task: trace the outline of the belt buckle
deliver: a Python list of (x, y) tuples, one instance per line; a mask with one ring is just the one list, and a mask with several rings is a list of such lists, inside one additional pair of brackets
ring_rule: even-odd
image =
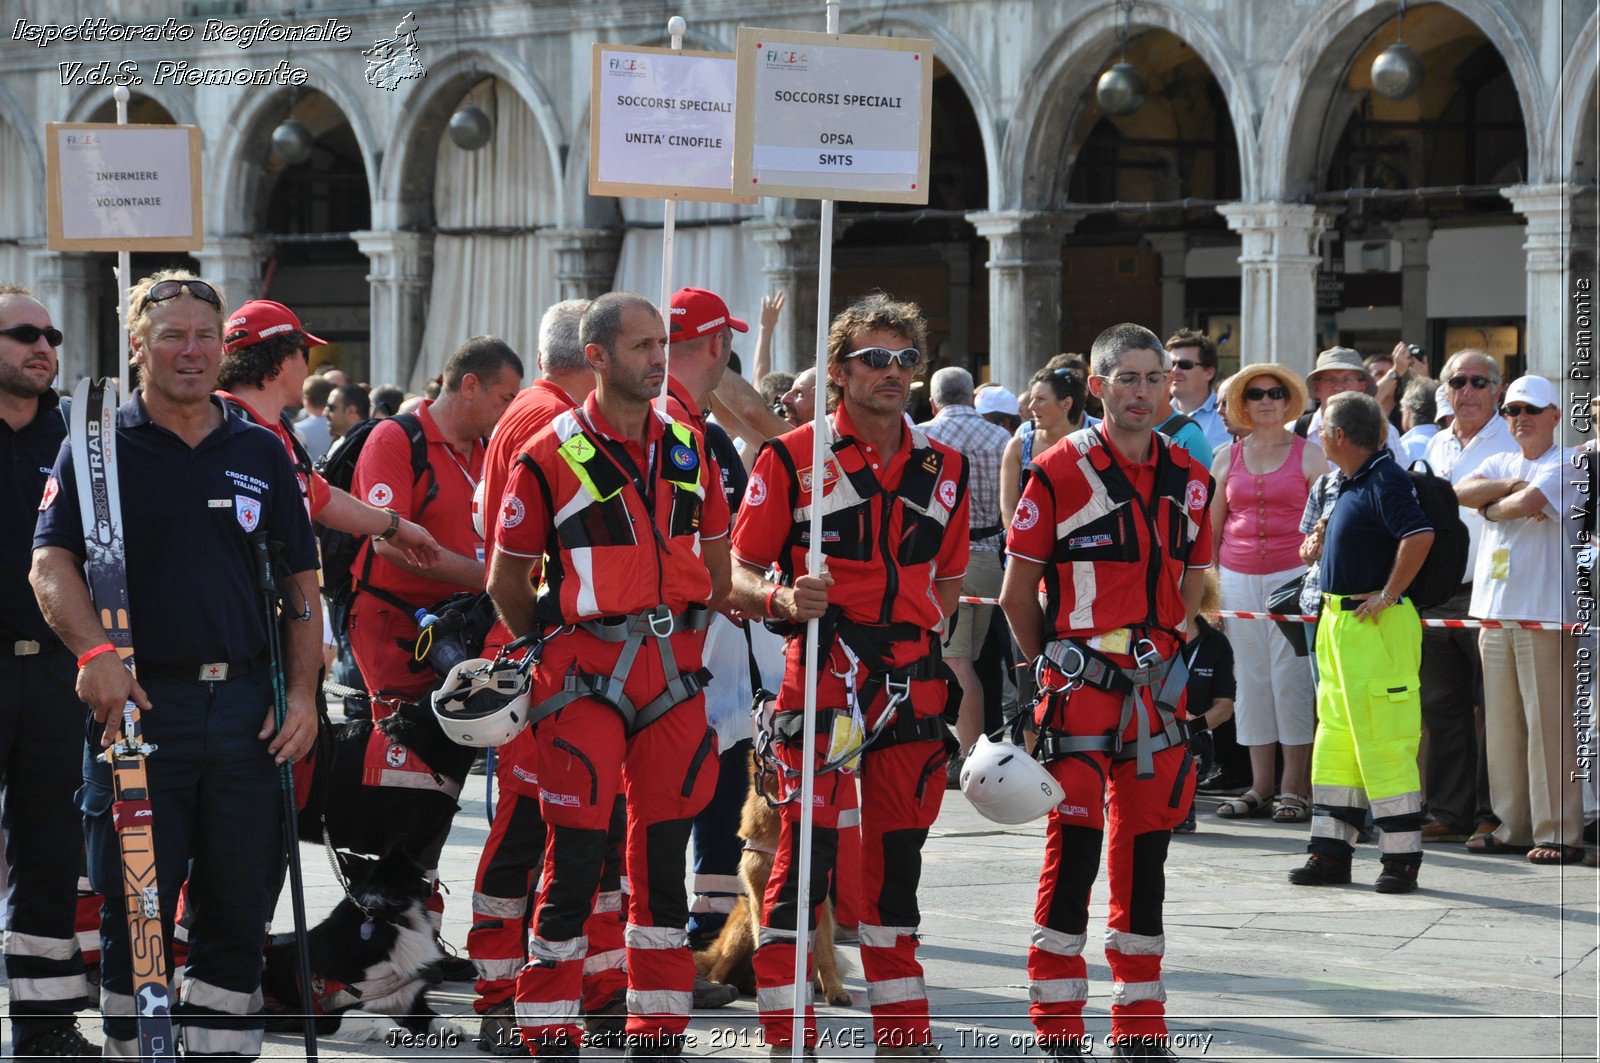
[(37, 655), (41, 652), (42, 647), (38, 641), (30, 640), (16, 640), (12, 648), (13, 655), (19, 657)]
[(661, 605), (646, 614), (651, 633), (661, 640), (670, 637), (674, 629), (674, 616), (665, 605)]
[(203, 663), (199, 669), (198, 677), (201, 682), (214, 682), (225, 681), (228, 677), (230, 665), (226, 662)]

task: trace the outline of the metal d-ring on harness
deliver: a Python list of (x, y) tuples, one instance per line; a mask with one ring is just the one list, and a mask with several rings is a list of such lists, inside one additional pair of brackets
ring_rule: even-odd
[[(1042, 693), (1059, 698), (1084, 686), (1124, 695), (1121, 714), (1115, 733), (1096, 735), (1067, 735), (1051, 728), (1048, 716), (1039, 739), (1040, 759), (1046, 762), (1076, 752), (1108, 752), (1114, 761), (1136, 760), (1136, 778), (1154, 778), (1153, 754), (1188, 741), (1187, 723), (1176, 718), (1177, 705), (1187, 683), (1189, 666), (1181, 651), (1164, 661), (1153, 642), (1147, 637), (1138, 639), (1133, 646), (1134, 668), (1124, 669), (1102, 653), (1073, 638), (1050, 642), (1035, 663), (1035, 677)], [(1144, 725), (1139, 726), (1132, 754), (1125, 752), (1123, 734), (1136, 715), (1142, 720), (1142, 690), (1151, 689), (1161, 728), (1152, 734)], [(1046, 664), (1066, 680), (1057, 686), (1046, 682)]]
[[(703, 631), (709, 625), (711, 614), (703, 605), (691, 604), (683, 613), (673, 614), (664, 604), (632, 615), (581, 621), (571, 626), (583, 630), (604, 642), (623, 644), (610, 675), (596, 675), (574, 667), (566, 676), (561, 690), (531, 712), (529, 727), (574, 701), (592, 697), (611, 706), (622, 718), (629, 733), (636, 733), (671, 709), (703, 691), (712, 675), (705, 667), (687, 673), (679, 669), (670, 642), (671, 636), (678, 631)], [(661, 693), (641, 707), (636, 707), (625, 693), (625, 685), (636, 656), (648, 638), (653, 639), (663, 665), (663, 674), (669, 677)]]

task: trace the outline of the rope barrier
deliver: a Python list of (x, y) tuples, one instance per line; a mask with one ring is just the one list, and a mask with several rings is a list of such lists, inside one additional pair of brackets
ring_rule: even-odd
[[(1458, 629), (1514, 629), (1548, 631), (1569, 631), (1587, 635), (1589, 628), (1584, 624), (1567, 624), (1555, 622), (1470, 619), (1426, 619), (1420, 620), (1423, 627)], [(1296, 622), (1314, 622), (1319, 618), (1313, 615), (1268, 613), (1232, 610), (1220, 610), (1207, 614), (1228, 618)], [(959, 599), (963, 604), (999, 606), (999, 599), (964, 596)]]

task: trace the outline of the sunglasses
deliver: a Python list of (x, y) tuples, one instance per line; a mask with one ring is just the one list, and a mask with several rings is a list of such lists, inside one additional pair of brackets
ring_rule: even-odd
[(43, 328), (30, 324), (22, 324), (0, 330), (0, 335), (5, 335), (24, 345), (32, 345), (43, 337), (51, 348), (59, 348), (64, 338), (61, 331), (52, 327)]
[(1187, 372), (1191, 371), (1197, 368), (1202, 367), (1202, 363), (1188, 359), (1175, 359), (1172, 364), (1175, 369), (1181, 370)]
[(1525, 413), (1531, 416), (1537, 416), (1552, 407), (1546, 406), (1537, 406), (1530, 404), (1520, 404), (1515, 403), (1502, 406), (1500, 413), (1507, 418), (1515, 418), (1521, 416)]
[(140, 308), (141, 313), (153, 303), (160, 303), (176, 297), (185, 290), (192, 296), (214, 306), (220, 310), (222, 305), (220, 296), (209, 284), (198, 280), (165, 280), (153, 285), (142, 301)]
[(913, 369), (919, 364), (921, 356), (917, 348), (912, 347), (896, 350), (880, 347), (871, 347), (849, 352), (845, 358), (858, 358), (870, 369), (879, 370), (887, 368), (892, 361), (907, 369)]
[(1469, 385), (1476, 390), (1486, 390), (1491, 387), (1492, 381), (1488, 377), (1479, 375), (1469, 376), (1462, 375), (1450, 378), (1447, 382), (1449, 389), (1459, 391), (1464, 389)]
[(1270, 399), (1278, 401), (1285, 401), (1289, 396), (1288, 388), (1281, 386), (1275, 386), (1268, 388), (1248, 388), (1242, 393), (1247, 401), (1260, 401), (1264, 399)]

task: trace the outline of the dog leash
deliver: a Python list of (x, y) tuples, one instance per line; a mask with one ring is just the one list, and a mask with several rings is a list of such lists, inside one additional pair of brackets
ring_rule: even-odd
[(361, 903), (353, 894), (337, 858), (337, 853), (330, 836), (326, 823), (325, 817), (321, 817), (321, 832), (330, 867), (345, 896), (365, 917), (360, 929), (360, 936), (363, 941), (370, 940), (373, 932), (375, 920), (372, 909)]

